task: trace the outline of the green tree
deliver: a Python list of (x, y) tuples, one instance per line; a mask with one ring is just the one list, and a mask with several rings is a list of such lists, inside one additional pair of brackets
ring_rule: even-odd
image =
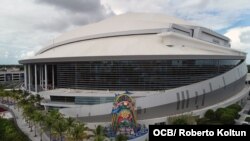
[(211, 109), (210, 109), (207, 111), (206, 112), (204, 116), (206, 118), (210, 120), (216, 120), (216, 116), (214, 111)]
[(67, 133), (67, 136), (68, 140), (73, 141), (82, 141), (83, 139), (87, 139), (88, 137), (86, 132), (85, 132), (87, 129), (83, 123), (78, 122), (74, 122), (70, 128), (69, 126), (69, 129)]
[(218, 108), (215, 112), (216, 120), (220, 121), (218, 120), (220, 120), (222, 115), (225, 111), (225, 109), (223, 108)]
[(106, 136), (105, 138), (104, 132), (104, 128), (100, 125), (98, 125), (96, 129), (94, 131), (94, 140), (97, 141), (101, 141), (105, 140)]
[(242, 107), (240, 105), (236, 104), (233, 104), (227, 107), (227, 108), (236, 110), (238, 112), (242, 110)]
[(226, 112), (222, 114), (221, 117), (220, 121), (224, 124), (230, 124), (228, 125), (234, 124), (234, 116), (229, 113), (226, 113)]
[(52, 118), (46, 115), (45, 118), (44, 125), (45, 123), (45, 130), (48, 130), (49, 131), (49, 135), (50, 141), (51, 141), (52, 130), (53, 120), (51, 119)]
[(68, 127), (67, 124), (66, 120), (63, 118), (61, 117), (56, 120), (55, 121), (52, 126), (52, 129), (56, 135), (60, 137), (60, 141), (63, 141), (63, 133), (65, 133)]
[(44, 123), (45, 125), (45, 129), (49, 131), (50, 139), (50, 141), (51, 141), (52, 133), (53, 123), (54, 125), (55, 121), (59, 119), (61, 115), (60, 114), (57, 110), (52, 110), (50, 111), (46, 114)]
[(29, 126), (31, 129), (30, 131), (32, 132), (32, 122), (33, 114), (34, 110), (35, 110), (33, 105), (29, 104), (25, 105), (23, 107), (23, 115), (27, 122), (28, 122)]
[[(35, 136), (38, 136), (36, 134), (37, 130), (37, 126), (40, 125), (40, 128), (43, 122), (44, 117), (41, 111), (36, 110), (35, 112), (34, 110), (32, 117), (33, 117), (32, 120), (34, 121), (34, 125), (35, 129), (34, 128), (35, 132)], [(42, 136), (41, 137), (42, 139)]]
[(75, 121), (75, 119), (71, 117), (67, 117), (69, 118), (66, 118), (66, 121), (69, 127), (73, 126), (73, 125)]
[(7, 102), (9, 107), (9, 104), (10, 100), (9, 102), (10, 92), (9, 91), (5, 91), (5, 97), (7, 97)]
[(5, 96), (6, 96), (5, 92), (2, 90), (0, 90), (0, 93), (1, 101), (3, 101)]

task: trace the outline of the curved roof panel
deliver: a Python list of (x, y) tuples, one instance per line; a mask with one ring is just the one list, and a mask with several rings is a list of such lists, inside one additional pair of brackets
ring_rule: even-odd
[(126, 13), (128, 14), (123, 14), (118, 16), (114, 16), (112, 17), (96, 23), (83, 26), (72, 31), (66, 33), (60, 36), (54, 40), (54, 43), (60, 42), (74, 38), (82, 37), (87, 36), (108, 33), (126, 31), (137, 30), (150, 29), (161, 28), (165, 28), (169, 27), (169, 24), (173, 23), (187, 25), (194, 25), (181, 19), (161, 14), (152, 14), (146, 13), (148, 14), (142, 13)]
[[(229, 48), (203, 41), (198, 38), (193, 38), (192, 32), (196, 27), (196, 26), (183, 20), (168, 16), (159, 14), (128, 13), (123, 15), (115, 16), (97, 23), (78, 28), (70, 32), (66, 33), (55, 39), (53, 44), (44, 48), (33, 57), (28, 59), (21, 60), (20, 63), (24, 63), (41, 62), (45, 61), (49, 62), (53, 62), (53, 60), (61, 61), (74, 60), (74, 58), (78, 58), (77, 60), (83, 61), (87, 60), (124, 59), (128, 58), (131, 59), (148, 59), (149, 55), (150, 57), (160, 58), (156, 56), (165, 56), (162, 58), (167, 58), (171, 56), (170, 58), (190, 58), (188, 59), (197, 58), (206, 58), (206, 56), (210, 56), (209, 58), (216, 56), (220, 56), (223, 58), (245, 58), (245, 53), (240, 52)], [(203, 37), (209, 39), (210, 34), (214, 37), (212, 32)], [(227, 38), (221, 37), (222, 41), (227, 40)], [(198, 30), (203, 32), (206, 30)], [(180, 28), (177, 30), (174, 28)]]

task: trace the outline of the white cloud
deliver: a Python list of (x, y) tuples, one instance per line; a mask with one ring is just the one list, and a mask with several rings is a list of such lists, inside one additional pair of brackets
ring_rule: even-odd
[[(246, 19), (241, 15), (250, 16), (250, 4), (250, 0), (239, 0), (235, 1), (221, 0), (142, 0), (76, 0), (68, 2), (68, 0), (54, 0), (53, 2), (49, 0), (1, 0), (0, 11), (0, 63), (17, 63), (18, 59), (29, 56), (48, 43), (48, 42), (64, 32), (88, 23), (97, 21), (115, 13), (115, 14), (119, 14), (127, 12), (138, 12), (163, 13), (185, 19), (212, 29), (221, 29), (229, 27), (236, 23)], [(240, 44), (239, 42), (238, 45), (247, 47), (249, 36), (248, 32), (244, 33), (242, 31)]]
[[(1, 0), (0, 11), (0, 52), (0, 64), (5, 63), (15, 63), (22, 57), (29, 56), (33, 52), (37, 51), (37, 50), (45, 45), (51, 40), (74, 27), (80, 26), (88, 23), (97, 21), (102, 19), (107, 16), (112, 15), (112, 10), (106, 13), (105, 8), (100, 4), (100, 0), (76, 0), (72, 1), (64, 0), (57, 0), (52, 2), (49, 0)], [(79, 8), (76, 12), (74, 8)], [(71, 5), (66, 4), (70, 3)], [(8, 52), (6, 55), (6, 51)]]
[(31, 57), (35, 55), (35, 51), (30, 51), (22, 53), (20, 57), (21, 59), (25, 59)]
[(231, 47), (235, 49), (243, 51), (247, 53), (248, 53), (247, 58), (246, 60), (249, 65), (250, 63), (250, 58), (249, 54), (250, 50), (250, 26), (246, 26), (248, 27), (239, 27), (233, 28), (229, 30), (225, 33), (225, 36), (229, 37), (231, 40)]
[(225, 33), (225, 36), (229, 37), (231, 40), (231, 44), (232, 48), (240, 50), (245, 51), (248, 49), (250, 49), (250, 26), (246, 27), (241, 27), (233, 28), (229, 30)]
[(216, 30), (229, 27), (236, 22), (242, 20), (242, 14), (246, 14), (247, 12), (250, 17), (249, 9), (250, 10), (250, 0), (239, 0), (235, 1), (221, 0), (142, 0), (144, 1), (138, 0), (102, 0), (102, 3), (109, 6), (116, 14), (126, 13), (127, 12), (141, 12), (160, 13), (164, 13), (170, 15), (179, 17), (207, 27), (212, 29), (216, 29)]

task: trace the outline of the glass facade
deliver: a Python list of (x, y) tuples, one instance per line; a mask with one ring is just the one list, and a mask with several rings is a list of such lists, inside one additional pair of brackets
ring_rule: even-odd
[(114, 101), (114, 97), (96, 97), (80, 96), (50, 96), (51, 101), (56, 102), (72, 103), (76, 104), (85, 105), (92, 105), (104, 103), (112, 102)]
[(187, 85), (205, 80), (219, 75), (231, 69), (240, 64), (242, 60), (115, 60), (113, 61), (100, 61), (82, 62), (78, 62), (64, 63), (56, 64), (56, 83), (58, 88), (88, 89), (107, 90), (139, 90), (143, 91), (152, 90), (164, 90), (178, 87)]
[(88, 105), (92, 105), (104, 103), (112, 102), (114, 101), (114, 97), (88, 97), (84, 96), (86, 97), (75, 97), (75, 104)]

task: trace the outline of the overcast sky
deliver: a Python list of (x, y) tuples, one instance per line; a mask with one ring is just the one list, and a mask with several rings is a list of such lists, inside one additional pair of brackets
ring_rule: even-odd
[[(37, 51), (44, 46), (51, 40), (64, 32), (71, 30), (80, 26), (99, 21), (108, 17), (128, 12), (138, 12), (163, 13), (181, 18), (204, 26), (212, 29), (231, 38), (232, 42), (231, 43), (233, 48), (250, 53), (250, 0), (170, 0), (1, 0), (0, 11), (0, 64), (18, 64), (17, 60), (31, 56)], [(248, 62), (250, 65), (250, 59), (248, 58)]]

